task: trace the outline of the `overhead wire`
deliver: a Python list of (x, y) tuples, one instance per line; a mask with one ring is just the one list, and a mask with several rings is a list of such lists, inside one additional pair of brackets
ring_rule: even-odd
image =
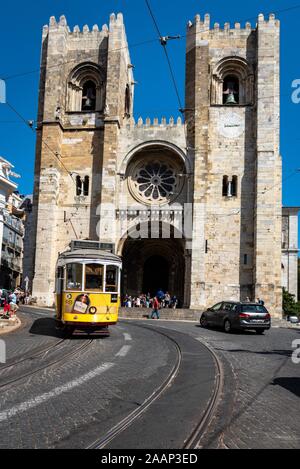
[[(162, 36), (158, 23), (150, 4), (149, 0), (145, 0), (148, 10), (156, 30), (158, 34), (160, 43), (163, 47), (175, 92), (178, 102), (180, 112), (184, 113), (179, 91), (179, 88), (177, 84), (171, 61), (166, 47), (169, 39), (181, 39), (187, 36), (187, 34), (175, 36)], [(41, 139), (42, 143), (47, 147), (50, 152), (62, 166), (71, 178), (74, 184), (75, 184), (72, 174), (66, 167), (59, 157), (57, 152), (53, 151), (46, 141), (42, 137)], [(48, 66), (46, 65), (41, 65), (38, 69), (18, 74), (11, 75), (1, 79), (5, 80), (3, 81), (37, 72)], [(136, 44), (130, 45), (112, 50), (111, 52), (118, 51), (131, 47), (135, 47), (151, 43), (157, 42), (159, 40), (156, 39), (141, 42)], [(29, 125), (27, 120), (9, 103), (7, 101), (7, 104), (34, 133), (34, 129)], [(300, 3), (291, 7), (274, 11), (275, 14), (294, 10), (300, 8)], [(61, 65), (73, 62), (75, 59), (51, 66), (48, 68), (61, 66)], [(289, 177), (289, 178), (295, 175), (299, 170), (297, 167)], [(258, 99), (269, 99), (276, 96), (276, 95), (268, 97), (263, 97)], [(264, 194), (273, 188), (273, 187), (261, 192)], [(185, 134), (187, 149), (188, 149), (187, 135)], [(257, 17), (253, 17), (242, 21), (247, 21)], [(108, 54), (105, 50), (103, 54)], [(99, 52), (97, 56), (99, 59)], [(198, 34), (197, 32), (192, 34)]]
[[(52, 65), (42, 65), (38, 68), (26, 71), (5, 76), (1, 79), (5, 81), (24, 76), (40, 72), (43, 68), (55, 68), (60, 67), (63, 65), (71, 63), (78, 60), (74, 58), (74, 59), (62, 62), (58, 64)], [(157, 38), (131, 44), (118, 48), (110, 50), (110, 52), (117, 52), (125, 49), (129, 49), (142, 46), (153, 43), (157, 43)], [(296, 5), (282, 9), (274, 10), (273, 11), (274, 14), (278, 14), (295, 10), (300, 8), (300, 4), (296, 4)], [(187, 34), (185, 33), (174, 36), (170, 36), (164, 37), (159, 32), (160, 40), (165, 38), (170, 39), (182, 39), (187, 37)], [(96, 57), (97, 58), (102, 55), (105, 56), (107, 55), (107, 51), (98, 51), (98, 53), (86, 57), (85, 59), (88, 60)], [(243, 22), (252, 20), (257, 18), (257, 16), (253, 16), (236, 22)], [(159, 29), (156, 19), (153, 14), (153, 19), (156, 23), (155, 26), (158, 33)], [(202, 34), (201, 32), (188, 33), (189, 36), (193, 35)], [(150, 6), (151, 14), (152, 17), (152, 11)]]

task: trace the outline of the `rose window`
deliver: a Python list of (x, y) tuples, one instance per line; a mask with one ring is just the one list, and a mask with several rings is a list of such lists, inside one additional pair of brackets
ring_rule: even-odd
[(180, 187), (179, 186), (178, 172), (179, 168), (175, 167), (170, 163), (156, 161), (152, 162), (138, 164), (132, 175), (131, 181), (135, 195), (144, 202), (161, 204), (162, 203), (166, 203), (173, 199), (178, 195)]

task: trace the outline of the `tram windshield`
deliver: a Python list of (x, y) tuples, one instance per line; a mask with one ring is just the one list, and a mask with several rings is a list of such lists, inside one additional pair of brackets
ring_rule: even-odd
[(112, 292), (117, 293), (118, 291), (118, 276), (119, 270), (117, 266), (107, 266), (106, 269), (106, 292)]
[(82, 289), (82, 276), (83, 268), (82, 264), (74, 263), (72, 264), (67, 264), (66, 269), (66, 289), (69, 290), (76, 290), (81, 291)]
[(103, 282), (104, 266), (99, 264), (87, 264), (85, 267), (85, 289), (87, 290), (98, 291), (103, 292)]

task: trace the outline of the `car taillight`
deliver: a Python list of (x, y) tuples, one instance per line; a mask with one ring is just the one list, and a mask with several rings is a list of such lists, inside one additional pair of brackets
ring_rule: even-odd
[(270, 320), (271, 319), (271, 315), (269, 313), (265, 315), (265, 319)]
[(250, 315), (245, 313), (242, 313), (238, 316), (243, 319), (247, 319), (250, 318)]

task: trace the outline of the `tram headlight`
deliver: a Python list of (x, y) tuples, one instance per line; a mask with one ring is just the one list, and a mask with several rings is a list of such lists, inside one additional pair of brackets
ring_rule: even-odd
[(95, 314), (97, 313), (97, 308), (95, 307), (90, 307), (89, 312), (89, 313), (94, 315)]

